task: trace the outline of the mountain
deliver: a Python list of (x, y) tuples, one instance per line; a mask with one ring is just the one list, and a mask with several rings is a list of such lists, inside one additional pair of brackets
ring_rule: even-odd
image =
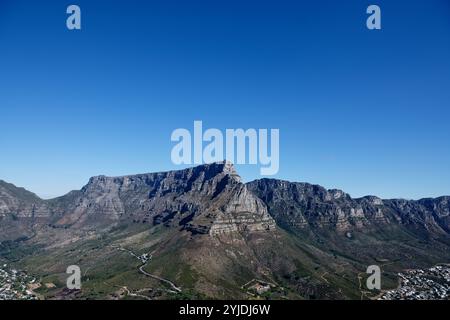
[[(383, 200), (373, 196), (354, 199), (341, 190), (328, 190), (320, 186), (265, 178), (244, 184), (230, 162), (220, 162), (174, 171), (115, 177), (98, 176), (91, 178), (83, 188), (56, 199), (44, 200), (25, 190), (0, 181), (0, 262), (12, 263), (39, 277), (40, 281), (52, 285), (42, 287), (39, 292), (46, 298), (74, 298), (64, 289), (65, 267), (76, 264), (84, 270), (83, 289), (75, 298), (217, 298), (248, 298), (261, 295), (267, 298), (307, 299), (354, 299), (371, 296), (361, 286), (367, 266), (372, 264), (383, 265), (384, 285), (395, 288), (397, 282), (396, 273), (402, 269), (450, 261), (450, 197), (417, 200)], [(257, 292), (262, 286), (266, 293)]]
[(247, 189), (246, 185), (242, 183), (233, 166), (228, 161), (183, 170), (118, 177), (97, 176), (90, 179), (87, 185), (79, 191), (73, 191), (62, 197), (46, 201), (40, 199), (32, 193), (5, 183), (5, 187), (0, 190), (0, 208), (4, 214), (14, 214), (16, 218), (28, 219), (37, 217), (57, 228), (70, 228), (87, 229), (100, 228), (121, 221), (131, 220), (135, 223), (178, 225), (193, 232), (216, 234), (244, 229), (255, 230), (268, 230), (275, 227), (275, 223), (268, 213), (265, 204)]
[(23, 188), (19, 188), (13, 185), (2, 180), (0, 180), (0, 216), (4, 216), (7, 214), (24, 213), (28, 216), (32, 216), (33, 209), (42, 205), (43, 201), (39, 197)]
[(322, 227), (327, 226), (332, 227), (341, 232), (356, 229), (367, 229), (375, 225), (392, 224), (397, 224), (419, 229), (424, 229), (432, 233), (445, 235), (450, 233), (450, 197), (442, 197), (434, 199), (422, 199), (417, 201), (400, 199), (384, 200), (374, 196), (367, 196), (362, 198), (354, 199), (341, 190), (327, 190), (321, 186), (304, 183), (299, 183), (270, 179), (263, 179), (247, 183), (248, 188), (264, 201), (268, 207), (271, 214), (276, 220), (278, 224), (288, 228), (293, 228), (297, 229)]
[[(33, 224), (35, 220), (35, 216), (39, 216), (41, 213), (48, 214), (48, 209), (45, 202), (36, 195), (28, 191), (23, 188), (19, 188), (0, 179), (0, 240), (19, 238), (30, 233), (29, 229), (31, 224)], [(24, 216), (29, 217), (28, 221), (19, 221), (19, 219)]]

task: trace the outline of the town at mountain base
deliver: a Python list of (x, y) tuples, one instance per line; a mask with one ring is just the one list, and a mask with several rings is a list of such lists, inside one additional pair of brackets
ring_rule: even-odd
[[(385, 297), (400, 297), (392, 290), (400, 290), (407, 270), (426, 269), (450, 262), (450, 197), (416, 200), (391, 199), (386, 200), (371, 196), (355, 199), (341, 190), (328, 190), (320, 186), (265, 178), (244, 184), (230, 162), (219, 162), (176, 171), (116, 177), (99, 176), (91, 178), (86, 186), (56, 199), (44, 200), (21, 188), (0, 180), (0, 265), (6, 266), (3, 275), (9, 275), (13, 269), (20, 273), (25, 294), (7, 297), (35, 297), (41, 299), (253, 299), (375, 299)], [(79, 266), (82, 273), (82, 290), (69, 290), (66, 286), (66, 268), (71, 265)], [(368, 290), (366, 286), (366, 270), (369, 265), (378, 265), (382, 271), (381, 290)], [(432, 271), (449, 269), (436, 267)], [(33, 279), (32, 284), (22, 279)], [(438, 287), (440, 293), (447, 287)]]

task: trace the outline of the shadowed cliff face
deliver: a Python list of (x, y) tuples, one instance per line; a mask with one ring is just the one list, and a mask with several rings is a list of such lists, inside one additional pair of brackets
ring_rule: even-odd
[(263, 179), (247, 183), (248, 188), (260, 198), (262, 199), (269, 209), (269, 213), (274, 217), (277, 223), (288, 228), (305, 229), (305, 228), (330, 227), (340, 232), (374, 227), (386, 224), (397, 224), (415, 228), (423, 228), (433, 233), (444, 234), (450, 233), (450, 197), (444, 197), (433, 199), (422, 199), (417, 201), (396, 199), (392, 200), (383, 200), (374, 196), (367, 196), (362, 198), (354, 199), (342, 191), (338, 190), (327, 190), (321, 186), (304, 183), (296, 183), (271, 179)]

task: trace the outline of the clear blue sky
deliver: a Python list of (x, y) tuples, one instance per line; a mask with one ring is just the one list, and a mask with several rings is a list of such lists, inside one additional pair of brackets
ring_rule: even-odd
[[(95, 1), (91, 0), (57, 1), (0, 0), (0, 178), (47, 197), (61, 195), (72, 189), (79, 189), (93, 174), (119, 175), (176, 169), (170, 159), (170, 133), (177, 128), (192, 128), (194, 120), (202, 120), (206, 128), (280, 128), (280, 178), (321, 184), (328, 188), (340, 188), (355, 196), (373, 194), (385, 197), (417, 198), (450, 194), (450, 4), (448, 0), (374, 1), (248, 1), (244, 0), (172, 1)], [(78, 4), (82, 11), (82, 31), (70, 31), (65, 28), (66, 9), (69, 4)], [(382, 10), (382, 31), (368, 31), (365, 25), (368, 4), (378, 4)], [(238, 170), (246, 181), (259, 178), (259, 167), (238, 166)]]

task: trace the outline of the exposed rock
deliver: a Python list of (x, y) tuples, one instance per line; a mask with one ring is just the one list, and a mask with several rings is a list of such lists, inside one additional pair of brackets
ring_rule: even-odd
[(36, 215), (47, 218), (47, 222), (55, 228), (77, 228), (96, 229), (109, 226), (120, 221), (129, 220), (138, 223), (164, 224), (168, 226), (178, 227), (196, 233), (208, 233), (212, 235), (226, 232), (271, 230), (275, 227), (275, 223), (268, 213), (266, 205), (249, 191), (236, 172), (234, 166), (229, 162), (220, 162), (182, 170), (117, 177), (96, 176), (91, 178), (86, 186), (79, 191), (74, 191), (62, 197), (45, 201), (30, 193), (23, 197), (16, 196), (19, 192), (14, 193), (0, 190), (0, 213), (5, 214), (16, 213), (22, 217), (29, 217)]
[(440, 233), (450, 233), (450, 228), (449, 210), (450, 206), (449, 197), (444, 197), (433, 199), (424, 199), (416, 201), (410, 200), (383, 200), (374, 196), (368, 196), (354, 200), (347, 194), (339, 190), (327, 190), (322, 187), (305, 183), (295, 183), (271, 179), (262, 179), (247, 183), (248, 188), (264, 201), (269, 208), (269, 212), (275, 219), (277, 223), (283, 226), (297, 228), (331, 227), (342, 233), (353, 228), (357, 229), (368, 228), (375, 225), (395, 223), (406, 224), (427, 229)]
[(372, 196), (354, 199), (341, 190), (326, 190), (322, 186), (271, 179), (257, 180), (244, 185), (230, 162), (220, 162), (181, 170), (116, 177), (97, 176), (90, 179), (87, 185), (78, 191), (73, 191), (62, 197), (46, 201), (41, 199), (32, 193), (4, 182), (0, 180), (0, 217), (10, 217), (8, 224), (13, 224), (13, 220), (25, 220), (30, 223), (48, 224), (54, 228), (70, 228), (96, 230), (108, 227), (122, 221), (130, 221), (136, 223), (161, 224), (189, 231), (195, 233), (215, 235), (231, 232), (251, 232), (273, 230), (276, 223), (283, 227), (302, 229), (307, 228), (331, 228), (344, 233), (353, 229), (362, 229), (385, 224), (400, 224), (418, 228), (423, 228), (432, 233), (446, 234), (450, 233), (450, 197), (443, 197), (435, 199), (422, 199), (417, 201), (397, 199), (385, 200)]

